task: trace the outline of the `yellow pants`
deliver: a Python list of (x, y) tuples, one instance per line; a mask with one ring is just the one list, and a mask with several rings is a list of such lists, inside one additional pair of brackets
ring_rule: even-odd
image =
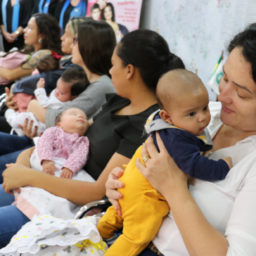
[(106, 213), (100, 220), (98, 224), (98, 229), (103, 238), (108, 238), (112, 237), (115, 231), (123, 227), (122, 235), (120, 235), (114, 243), (107, 251), (104, 255), (119, 256), (130, 256), (138, 255), (153, 239), (157, 233), (161, 225), (164, 216), (168, 215), (169, 208), (167, 203), (160, 193), (157, 192), (144, 177), (140, 172), (136, 166), (136, 160), (139, 158), (141, 162), (141, 151), (142, 147), (139, 147), (133, 156), (126, 168), (124, 174), (120, 179), (125, 184), (125, 188), (119, 189), (123, 196), (119, 201), (122, 209), (122, 218), (118, 215), (113, 206), (109, 207)]

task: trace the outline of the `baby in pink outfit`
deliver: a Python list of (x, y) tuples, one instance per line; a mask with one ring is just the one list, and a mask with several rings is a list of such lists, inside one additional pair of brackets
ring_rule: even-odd
[(87, 137), (83, 136), (89, 127), (89, 123), (84, 112), (77, 108), (71, 108), (66, 110), (59, 115), (56, 120), (56, 126), (46, 129), (41, 137), (39, 137), (36, 147), (41, 166), (42, 166), (42, 171), (47, 173), (53, 175), (58, 168), (55, 164), (54, 160), (58, 159), (58, 164), (60, 159), (63, 159), (63, 165), (61, 168), (61, 172), (60, 177), (67, 178), (72, 178), (85, 164), (88, 156), (89, 148), (89, 141)]
[[(56, 126), (46, 129), (42, 135), (38, 140), (36, 144), (35, 149), (30, 159), (30, 163), (32, 168), (48, 174), (63, 178), (81, 180), (92, 182), (94, 180), (87, 172), (82, 169), (87, 160), (89, 151), (89, 139), (84, 135), (90, 125), (83, 111), (77, 108), (71, 108), (62, 112), (56, 119)], [(64, 217), (71, 218), (74, 213), (75, 205), (67, 200), (56, 196), (42, 189), (28, 186), (20, 189), (20, 193), (15, 193), (15, 201), (16, 207), (28, 217), (31, 219), (36, 215), (42, 215), (49, 214), (58, 217)]]

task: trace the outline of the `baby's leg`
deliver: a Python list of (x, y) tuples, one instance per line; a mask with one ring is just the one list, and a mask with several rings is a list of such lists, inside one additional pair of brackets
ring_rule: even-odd
[(163, 218), (168, 214), (169, 210), (168, 204), (164, 201), (159, 198), (156, 191), (150, 191), (145, 194), (144, 198), (138, 198), (137, 203), (134, 203), (131, 209), (129, 209), (126, 214), (123, 212), (124, 216), (123, 229), (123, 234), (119, 236), (113, 244), (107, 251), (105, 255), (108, 256), (116, 256), (120, 255), (124, 256), (133, 255), (137, 255), (153, 240), (157, 233), (161, 225)]
[(115, 210), (113, 206), (109, 207), (103, 217), (101, 217), (97, 226), (98, 229), (102, 237), (105, 239), (111, 238), (114, 234), (115, 231), (122, 228), (123, 222), (122, 218), (118, 215), (117, 211)]

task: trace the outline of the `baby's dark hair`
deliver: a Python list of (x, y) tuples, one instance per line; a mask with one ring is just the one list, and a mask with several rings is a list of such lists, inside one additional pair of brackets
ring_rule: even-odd
[(77, 96), (83, 92), (89, 85), (90, 83), (85, 73), (82, 68), (74, 67), (75, 68), (70, 68), (66, 70), (62, 73), (61, 77), (64, 82), (69, 83), (72, 85), (71, 90), (71, 96)]
[(36, 68), (38, 69), (39, 73), (47, 72), (50, 71), (54, 70), (59, 69), (60, 64), (59, 63), (59, 59), (55, 58), (54, 58), (52, 54), (50, 54), (42, 57), (38, 60)]

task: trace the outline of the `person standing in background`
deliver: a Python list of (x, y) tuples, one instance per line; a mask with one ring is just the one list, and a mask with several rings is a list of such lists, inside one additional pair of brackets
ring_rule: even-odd
[(4, 49), (7, 53), (11, 48), (16, 47), (19, 49), (23, 48), (24, 44), (23, 31), (27, 24), (31, 16), (33, 7), (33, 0), (0, 0), (0, 27), (3, 38)]
[(34, 0), (34, 5), (33, 9), (32, 14), (37, 13), (43, 13), (50, 14), (54, 16), (55, 16), (55, 12), (58, 2), (58, 0)]
[(60, 27), (63, 33), (66, 25), (69, 20), (74, 17), (83, 17), (86, 15), (87, 5), (87, 0), (60, 0), (58, 3), (55, 14), (55, 16), (59, 22)]

